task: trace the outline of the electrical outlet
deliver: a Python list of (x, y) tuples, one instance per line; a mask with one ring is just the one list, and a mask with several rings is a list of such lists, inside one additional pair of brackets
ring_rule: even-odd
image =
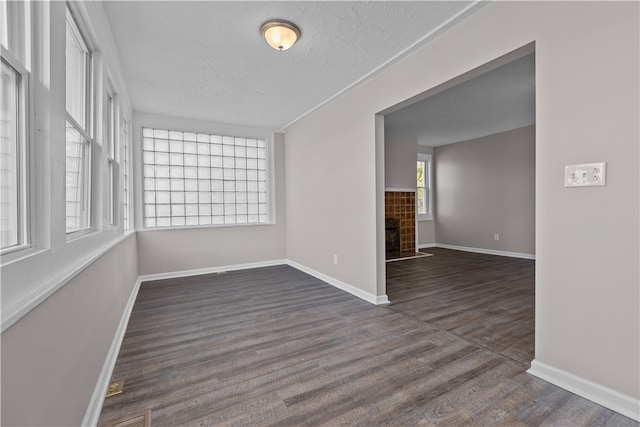
[(575, 187), (598, 186), (602, 186), (606, 185), (605, 179), (606, 177), (606, 165), (605, 161), (600, 163), (569, 165), (565, 165), (565, 187)]
[(495, 235), (494, 233), (494, 239), (495, 241), (499, 241), (500, 237), (500, 235), (496, 233)]
[(339, 255), (335, 254), (333, 256), (333, 263), (337, 265), (338, 263), (338, 256)]

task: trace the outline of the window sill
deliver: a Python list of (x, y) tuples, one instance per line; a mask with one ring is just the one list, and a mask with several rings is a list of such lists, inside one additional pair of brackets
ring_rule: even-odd
[(158, 227), (144, 228), (138, 231), (147, 231), (151, 232), (158, 231), (185, 230), (210, 229), (222, 228), (237, 227), (265, 226), (274, 225), (277, 223), (274, 221), (271, 221), (263, 223), (252, 223), (230, 224), (203, 225), (199, 226), (174, 226)]
[(419, 222), (433, 221), (433, 219), (432, 215), (419, 215), (417, 219), (418, 223)]
[(92, 228), (88, 228), (75, 231), (67, 233), (66, 236), (66, 241), (67, 243), (73, 241), (75, 241), (90, 235), (96, 232), (96, 228), (90, 227)]

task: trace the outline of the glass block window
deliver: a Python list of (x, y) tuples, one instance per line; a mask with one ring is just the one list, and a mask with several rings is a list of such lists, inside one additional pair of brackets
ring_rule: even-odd
[(266, 223), (268, 219), (268, 193), (267, 152), (265, 140), (239, 137), (143, 128), (144, 223), (146, 228), (160, 227)]

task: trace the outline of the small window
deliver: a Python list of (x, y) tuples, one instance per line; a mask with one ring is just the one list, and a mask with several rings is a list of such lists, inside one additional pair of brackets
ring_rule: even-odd
[(67, 6), (66, 31), (66, 182), (66, 233), (72, 233), (87, 229), (91, 226), (91, 160), (92, 156), (91, 117), (92, 112), (91, 103), (91, 53), (79, 28), (71, 12)]
[(143, 132), (143, 164), (144, 224), (146, 228), (162, 227), (268, 223), (268, 199), (267, 147), (264, 139), (257, 139), (145, 128)]
[(431, 169), (431, 155), (425, 154), (419, 154), (417, 162), (417, 192), (416, 199), (418, 220), (427, 220), (432, 219)]

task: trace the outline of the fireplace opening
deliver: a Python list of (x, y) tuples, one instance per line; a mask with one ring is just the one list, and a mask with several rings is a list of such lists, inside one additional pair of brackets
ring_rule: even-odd
[(400, 252), (400, 233), (399, 220), (394, 218), (385, 218), (385, 234), (386, 250), (386, 254), (390, 254)]

